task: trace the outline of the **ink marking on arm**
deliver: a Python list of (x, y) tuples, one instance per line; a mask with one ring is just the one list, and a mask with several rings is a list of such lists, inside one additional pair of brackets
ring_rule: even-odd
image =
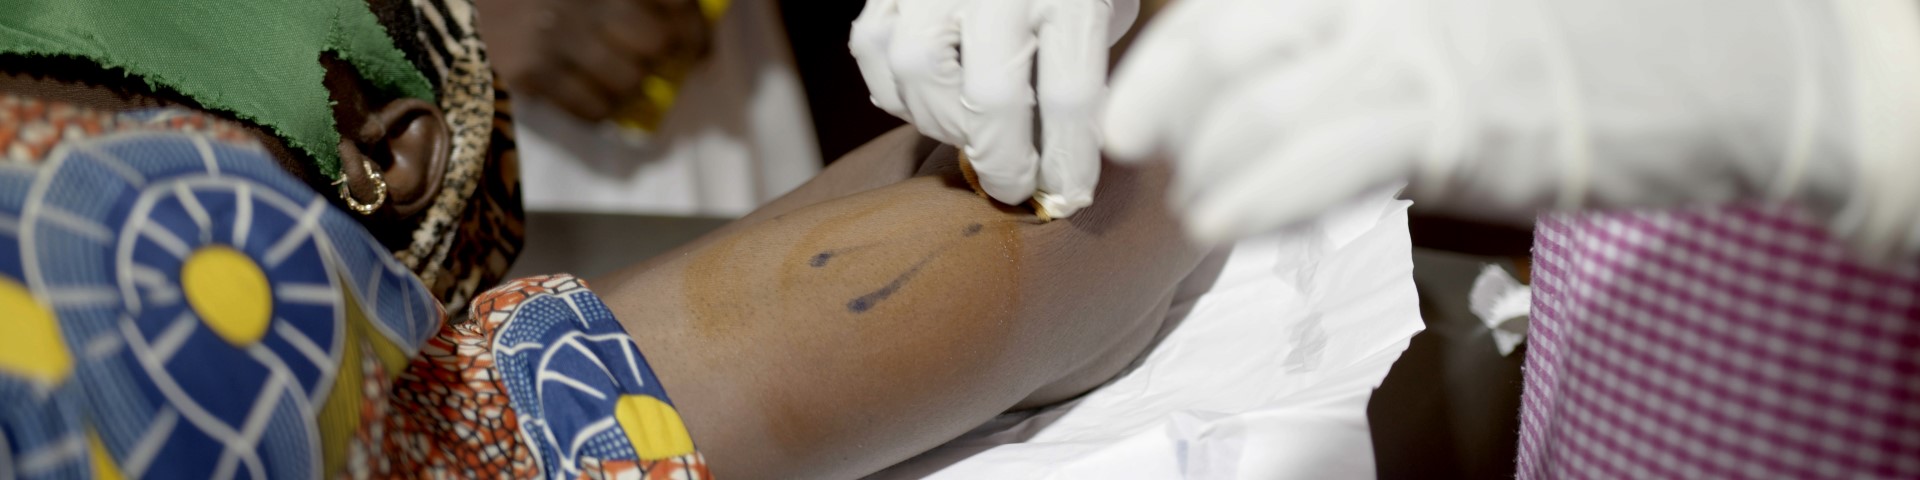
[(885, 300), (900, 289), (910, 280), (929, 262), (939, 254), (936, 252), (925, 257), (916, 264), (879, 289), (856, 298), (847, 303), (847, 309), (852, 313), (859, 314), (869, 310), (879, 302)]
[[(831, 260), (840, 255), (848, 253), (866, 247), (866, 245), (836, 249), (824, 250), (819, 252), (809, 258), (808, 265), (815, 268), (821, 268), (826, 266)], [(962, 237), (972, 237), (978, 235), (984, 228), (983, 224), (979, 223), (972, 223), (962, 229)]]
[(819, 268), (824, 267), (833, 259), (839, 256), (866, 248), (870, 245), (859, 245), (821, 251), (810, 257), (807, 263), (810, 267)]
[[(895, 293), (917, 274), (922, 268), (946, 251), (948, 247), (960, 240), (953, 239), (933, 252), (928, 254), (907, 270), (896, 277), (885, 286), (849, 301), (846, 306), (849, 312), (856, 314), (865, 313), (881, 301), (885, 300)], [(814, 267), (822, 267), (835, 255), (859, 247), (851, 247), (846, 249), (823, 251), (810, 258), (809, 264)], [(981, 223), (971, 223), (962, 230), (963, 237), (972, 237), (980, 233), (984, 227)]]

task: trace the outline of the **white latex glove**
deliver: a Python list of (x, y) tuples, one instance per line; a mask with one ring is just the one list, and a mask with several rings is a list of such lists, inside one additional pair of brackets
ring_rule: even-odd
[[(925, 136), (964, 148), (985, 192), (995, 200), (1018, 205), (1031, 197), (1053, 217), (1064, 217), (1091, 203), (1100, 165), (1098, 113), (1104, 99), (1109, 46), (1123, 34), (1137, 16), (1138, 0), (868, 0), (861, 15), (854, 21), (849, 45), (877, 106), (914, 124)], [(1036, 153), (1034, 134), (1035, 81), (1037, 85), (1042, 152)], [(1037, 76), (1033, 68), (1036, 52), (1039, 60)]]
[(1411, 179), (1407, 195), (1430, 206), (1483, 219), (1530, 220), (1537, 209), (1633, 207), (1794, 198), (1833, 220), (1834, 231), (1873, 257), (1920, 249), (1920, 10), (1905, 0), (1180, 0), (1148, 26), (1116, 73), (1105, 122), (1109, 153), (1120, 160), (1171, 156), (1178, 176), (1171, 200), (1197, 238), (1215, 241), (1292, 224), (1364, 191)]

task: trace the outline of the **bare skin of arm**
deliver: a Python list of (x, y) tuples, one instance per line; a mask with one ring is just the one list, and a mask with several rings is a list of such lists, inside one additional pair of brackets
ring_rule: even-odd
[[(1105, 166), (1097, 204), (1066, 220), (1039, 225), (1029, 213), (999, 208), (974, 194), (960, 180), (951, 147), (936, 147), (906, 129), (889, 133), (844, 158), (800, 189), (686, 247), (593, 283), (651, 361), (715, 472), (723, 478), (849, 478), (871, 473), (949, 440), (1002, 412), (1051, 404), (1079, 395), (1110, 379), (1140, 354), (1158, 331), (1174, 286), (1201, 259), (1202, 250), (1186, 244), (1163, 207), (1166, 172)], [(192, 104), (175, 98), (0, 69), (0, 91), (112, 110)], [(304, 167), (278, 139), (259, 128), (247, 128), (296, 174)]]
[[(724, 478), (849, 478), (871, 473), (949, 440), (1006, 411), (1047, 405), (1077, 396), (1110, 379), (1140, 354), (1160, 327), (1173, 287), (1201, 258), (1205, 250), (1187, 244), (1163, 207), (1165, 171), (1105, 166), (1096, 205), (1069, 219), (1041, 224), (1030, 213), (998, 207), (973, 193), (960, 178), (951, 147), (930, 148), (911, 132), (895, 131), (838, 161), (822, 179), (689, 246), (593, 283), (648, 356), (717, 476)], [(906, 179), (896, 163), (917, 154), (926, 158), (916, 174)]]

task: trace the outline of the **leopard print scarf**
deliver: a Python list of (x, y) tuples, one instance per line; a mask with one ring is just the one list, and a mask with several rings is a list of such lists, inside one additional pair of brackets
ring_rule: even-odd
[(507, 94), (494, 78), (476, 27), (476, 12), (471, 0), (411, 0), (420, 20), (419, 40), (434, 71), (426, 73), (438, 81), (438, 102), (453, 133), (451, 156), (438, 197), (433, 201), (407, 247), (395, 255), (412, 270), (457, 319), (474, 293), (498, 283), (519, 253), (524, 235), (524, 214), (520, 200), (518, 162)]

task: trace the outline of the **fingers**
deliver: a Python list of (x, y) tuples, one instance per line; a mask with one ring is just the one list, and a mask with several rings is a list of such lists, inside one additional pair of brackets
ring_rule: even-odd
[[(1313, 129), (1321, 118), (1343, 118), (1355, 111), (1384, 110), (1410, 104), (1422, 105), (1407, 77), (1381, 65), (1378, 56), (1329, 53), (1301, 61), (1281, 62), (1260, 71), (1250, 71), (1230, 86), (1212, 87), (1220, 96), (1196, 111), (1179, 113), (1187, 118), (1165, 128), (1170, 138), (1165, 149), (1175, 156), (1180, 173), (1191, 178), (1224, 178), (1243, 168), (1240, 164), (1265, 161), (1261, 153), (1281, 142), (1291, 142), (1297, 129)], [(1176, 200), (1191, 199), (1196, 184), (1175, 186)], [(1345, 159), (1326, 159), (1337, 164)]]
[(878, 107), (898, 117), (908, 118), (898, 93), (888, 53), (895, 26), (899, 17), (896, 0), (869, 0), (852, 25), (849, 41), (849, 48), (869, 89), (872, 102)]
[(1145, 160), (1159, 149), (1176, 114), (1212, 97), (1205, 88), (1196, 88), (1207, 73), (1200, 68), (1198, 39), (1187, 35), (1183, 28), (1195, 22), (1182, 22), (1182, 17), (1193, 17), (1191, 11), (1206, 2), (1182, 2), (1174, 4), (1143, 32), (1126, 59), (1119, 64), (1111, 82), (1111, 91), (1101, 123), (1105, 134), (1106, 150), (1116, 161), (1135, 162)]
[(669, 53), (705, 46), (704, 36), (710, 34), (702, 17), (685, 15), (686, 8), (665, 8), (622, 1), (603, 1), (579, 5), (557, 12), (556, 24), (531, 40), (538, 45), (541, 58), (523, 74), (522, 88), (542, 97), (581, 120), (602, 121), (615, 114), (623, 104), (644, 97), (643, 81)]
[(708, 12), (699, 0), (670, 0), (663, 2), (657, 2), (654, 10), (669, 41), (662, 47), (667, 51), (683, 53), (692, 58), (704, 58), (711, 52), (717, 16), (710, 17)]
[(640, 60), (624, 52), (614, 50), (601, 43), (583, 42), (563, 54), (564, 66), (568, 74), (581, 77), (599, 89), (601, 96), (611, 103), (639, 94), (640, 83), (645, 74)]
[(1106, 93), (1105, 77), (1108, 54), (1109, 5), (1103, 1), (1067, 0), (1053, 2), (1040, 11), (1038, 59), (1039, 104), (1043, 138), (1036, 200), (1053, 216), (1064, 217), (1092, 203), (1100, 168), (1099, 131), (1096, 120)]
[(1204, 188), (1187, 188), (1196, 193), (1185, 219), (1188, 233), (1198, 241), (1212, 244), (1300, 223), (1357, 196), (1403, 180), (1412, 171), (1413, 159), (1423, 145), (1432, 123), (1423, 110), (1389, 110), (1360, 112), (1289, 133), (1285, 142), (1278, 142), (1230, 174), (1200, 179), (1177, 173), (1178, 183), (1205, 183)]
[[(970, 0), (963, 2), (876, 0), (868, 3), (854, 26), (849, 44), (877, 106), (914, 124), (924, 134), (942, 142), (964, 146), (984, 191), (997, 201), (1016, 205), (1034, 197), (1051, 215), (1066, 216), (1090, 203), (1099, 171), (1099, 131), (1095, 123), (1104, 94), (1107, 47), (1137, 14), (1138, 0)], [(1039, 102), (1042, 142), (1034, 142), (1035, 103)], [(1036, 99), (1034, 62), (1038, 51), (1040, 95)], [(1115, 15), (1115, 2), (1120, 2), (1123, 15)]]
[(1028, 199), (1036, 187), (1038, 158), (1033, 143), (1033, 58), (1035, 46), (1026, 0), (975, 0), (964, 14), (960, 49), (964, 66), (962, 102), (967, 112), (966, 152), (986, 194), (1003, 203), (1018, 204)]
[(868, 2), (854, 23), (848, 44), (876, 106), (915, 125), (924, 134), (947, 144), (964, 145), (963, 112), (958, 99), (961, 70), (958, 54), (959, 31), (946, 9), (919, 3), (903, 3), (896, 0), (874, 0)]
[(1172, 146), (1177, 172), (1170, 194), (1173, 209), (1187, 212), (1187, 227), (1196, 240), (1217, 242), (1299, 223), (1360, 194), (1406, 178), (1430, 137), (1433, 114), (1412, 76), (1376, 55), (1349, 54), (1368, 50), (1338, 45), (1325, 52), (1295, 61), (1280, 62), (1237, 75), (1239, 81), (1218, 91), (1221, 99), (1196, 115)]
[(567, 42), (575, 46), (543, 62), (543, 71), (531, 74), (532, 80), (528, 88), (580, 119), (588, 121), (602, 121), (612, 115), (620, 101), (638, 93), (644, 73), (639, 61), (621, 54), (600, 41), (593, 31), (561, 34), (562, 38), (589, 38), (594, 40)]
[[(645, 59), (665, 53), (671, 35), (667, 34), (665, 29), (674, 27), (673, 22), (666, 22), (641, 6), (619, 1), (605, 2), (606, 10), (595, 17), (597, 38), (616, 50), (625, 52), (633, 59)], [(702, 22), (698, 18), (686, 21)]]
[(1234, 101), (1220, 94), (1249, 72), (1297, 61), (1329, 47), (1347, 25), (1340, 15), (1344, 2), (1244, 0), (1218, 0), (1174, 3), (1143, 32), (1113, 76), (1111, 93), (1102, 120), (1107, 152), (1116, 162), (1142, 161), (1181, 142), (1204, 110)]
[(941, 6), (917, 2), (900, 5), (900, 16), (887, 51), (888, 60), (904, 112), (903, 117), (915, 125), (923, 134), (948, 144), (965, 145), (965, 112), (959, 100), (962, 71), (959, 55), (960, 30), (950, 12)]
[(582, 76), (565, 72), (556, 72), (551, 74), (531, 76), (528, 89), (538, 92), (540, 96), (576, 117), (584, 120), (595, 121), (607, 118), (612, 112), (613, 104), (606, 100), (605, 94)]

